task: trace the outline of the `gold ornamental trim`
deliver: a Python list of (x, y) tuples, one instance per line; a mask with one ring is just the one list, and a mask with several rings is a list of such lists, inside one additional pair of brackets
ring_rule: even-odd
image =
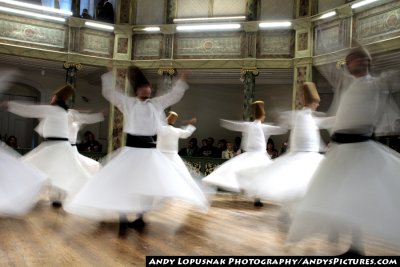
[(176, 70), (173, 68), (167, 67), (163, 67), (158, 69), (158, 73), (159, 75), (163, 75), (165, 74), (170, 75), (172, 76), (176, 74)]
[(65, 62), (63, 65), (63, 66), (65, 69), (74, 68), (78, 70), (80, 70), (84, 67), (79, 63), (69, 62)]
[(259, 75), (259, 70), (256, 68), (242, 68), (241, 70), (241, 74), (244, 75), (250, 73), (256, 76)]

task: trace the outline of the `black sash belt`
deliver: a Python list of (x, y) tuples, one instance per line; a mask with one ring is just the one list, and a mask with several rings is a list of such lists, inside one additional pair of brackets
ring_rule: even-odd
[(331, 141), (341, 144), (349, 143), (353, 143), (364, 142), (373, 139), (373, 135), (360, 134), (356, 134), (340, 133), (335, 132), (331, 137)]
[(43, 140), (45, 141), (69, 141), (69, 140), (68, 138), (56, 137), (48, 137)]
[(77, 144), (71, 144), (71, 146), (77, 146)]
[(127, 134), (126, 146), (130, 147), (143, 148), (155, 148), (156, 146), (156, 144), (157, 136), (143, 136), (133, 135)]

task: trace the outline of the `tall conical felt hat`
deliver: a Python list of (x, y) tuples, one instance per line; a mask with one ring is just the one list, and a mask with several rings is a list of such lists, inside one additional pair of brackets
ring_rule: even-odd
[(128, 78), (132, 86), (135, 93), (136, 93), (138, 87), (145, 86), (151, 86), (150, 82), (147, 79), (143, 73), (138, 67), (134, 66), (130, 66), (128, 69)]
[(304, 102), (304, 105), (308, 105), (314, 102), (319, 102), (320, 100), (320, 99), (315, 83), (311, 82), (304, 82), (303, 86), (302, 86)]
[(169, 111), (169, 113), (167, 117), (167, 121), (169, 125), (171, 125), (175, 124), (176, 121), (178, 117), (178, 114), (177, 113), (173, 111)]
[(53, 95), (56, 95), (58, 99), (65, 101), (65, 102), (73, 95), (74, 91), (74, 90), (71, 85), (67, 84), (66, 84), (53, 92)]
[(356, 47), (358, 48), (353, 48), (348, 54), (345, 59), (346, 63), (347, 63), (355, 59), (361, 58), (365, 58), (369, 60), (369, 61), (373, 61), (372, 60), (370, 53), (363, 47)]
[(262, 101), (256, 101), (252, 103), (254, 112), (254, 117), (257, 119), (261, 118), (261, 117), (266, 115), (264, 107), (264, 102)]

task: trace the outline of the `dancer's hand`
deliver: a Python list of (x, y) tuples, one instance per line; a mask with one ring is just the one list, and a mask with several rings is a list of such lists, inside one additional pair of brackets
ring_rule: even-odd
[(183, 121), (184, 124), (188, 125), (189, 124), (193, 125), (197, 123), (197, 118), (193, 117), (195, 118), (192, 118), (188, 120)]

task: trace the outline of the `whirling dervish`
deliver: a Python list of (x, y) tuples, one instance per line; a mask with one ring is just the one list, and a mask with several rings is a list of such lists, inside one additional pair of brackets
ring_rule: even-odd
[(301, 240), (321, 232), (332, 233), (346, 233), (351, 230), (352, 238), (351, 246), (346, 255), (356, 255), (365, 254), (362, 239), (362, 234), (381, 238), (387, 242), (394, 242), (398, 244), (400, 237), (398, 226), (400, 222), (400, 214), (398, 210), (400, 199), (398, 193), (400, 189), (400, 181), (398, 171), (400, 164), (400, 157), (397, 152), (373, 140), (374, 130), (381, 117), (380, 110), (381, 97), (400, 89), (400, 76), (398, 71), (382, 74), (378, 77), (372, 77), (369, 73), (371, 58), (368, 52), (362, 48), (354, 48), (346, 57), (346, 66), (355, 79), (342, 95), (338, 107), (330, 145), (325, 158), (320, 164), (313, 177), (306, 194), (295, 213), (288, 237), (288, 242), (293, 242)]
[(271, 159), (266, 150), (266, 139), (268, 139), (270, 135), (276, 135), (285, 133), (287, 130), (280, 127), (266, 124), (263, 124), (266, 116), (263, 101), (256, 101), (252, 104), (255, 121), (251, 122), (244, 122), (225, 120), (221, 120), (221, 126), (230, 130), (243, 132), (242, 147), (245, 152), (242, 153), (225, 162), (210, 174), (203, 179), (202, 181), (208, 184), (219, 187), (225, 190), (235, 192), (240, 192), (241, 188), (237, 178), (237, 172), (244, 169), (256, 167), (265, 166), (271, 163)]
[[(19, 217), (25, 215), (37, 202), (47, 180), (46, 174), (38, 170), (34, 167), (20, 161), (18, 153), (13, 151), (13, 149), (9, 147), (0, 140), (0, 217)], [(0, 72), (0, 92), (7, 90), (14, 80), (17, 73), (14, 69)], [(6, 108), (8, 104), (7, 102), (0, 102), (0, 107)]]
[(281, 114), (281, 126), (285, 128), (291, 129), (289, 144), (289, 151), (276, 159), (270, 164), (264, 167), (248, 169), (238, 172), (239, 180), (240, 185), (249, 196), (256, 197), (286, 206), (290, 203), (297, 202), (304, 196), (311, 178), (324, 156), (320, 152), (323, 148), (321, 145), (320, 128), (329, 128), (333, 126), (334, 121), (334, 117), (327, 118), (315, 115), (315, 112), (319, 105), (320, 99), (317, 89), (314, 83), (310, 82), (305, 82), (301, 88), (303, 108), (300, 110), (285, 112)]
[(73, 196), (90, 177), (90, 175), (81, 165), (79, 159), (68, 141), (69, 137), (68, 118), (68, 107), (67, 102), (74, 92), (73, 88), (69, 85), (65, 85), (55, 91), (49, 105), (35, 105), (19, 103), (14, 101), (9, 101), (7, 104), (9, 111), (19, 116), (31, 118), (39, 118), (40, 121), (35, 130), (45, 139), (40, 145), (22, 157), (21, 160), (36, 167), (47, 175), (50, 181), (49, 198), (54, 207), (61, 207), (63, 202), (68, 198)]
[(74, 152), (79, 159), (83, 167), (92, 175), (98, 172), (101, 166), (99, 162), (83, 155), (78, 151), (77, 145), (77, 141), (78, 133), (81, 128), (84, 124), (91, 124), (103, 121), (105, 116), (101, 113), (83, 113), (73, 109), (68, 109), (69, 137), (69, 141), (73, 147)]
[[(101, 220), (120, 220), (119, 236), (125, 236), (128, 227), (141, 228), (145, 226), (142, 214), (153, 209), (156, 199), (158, 204), (164, 200), (175, 199), (186, 201), (195, 205), (204, 205), (205, 198), (201, 191), (196, 189), (170, 160), (156, 148), (156, 134), (160, 127), (166, 124), (164, 110), (179, 101), (189, 87), (185, 81), (185, 73), (181, 74), (180, 78), (176, 81), (171, 91), (163, 95), (151, 98), (152, 88), (150, 83), (139, 68), (133, 66), (128, 68), (128, 79), (133, 88), (135, 96), (129, 96), (115, 89), (112, 71), (102, 75), (102, 92), (104, 97), (117, 107), (124, 115), (124, 131), (127, 135), (126, 145), (84, 186), (68, 208), (70, 212)], [(134, 215), (138, 218), (133, 222), (128, 221), (129, 215)]]

